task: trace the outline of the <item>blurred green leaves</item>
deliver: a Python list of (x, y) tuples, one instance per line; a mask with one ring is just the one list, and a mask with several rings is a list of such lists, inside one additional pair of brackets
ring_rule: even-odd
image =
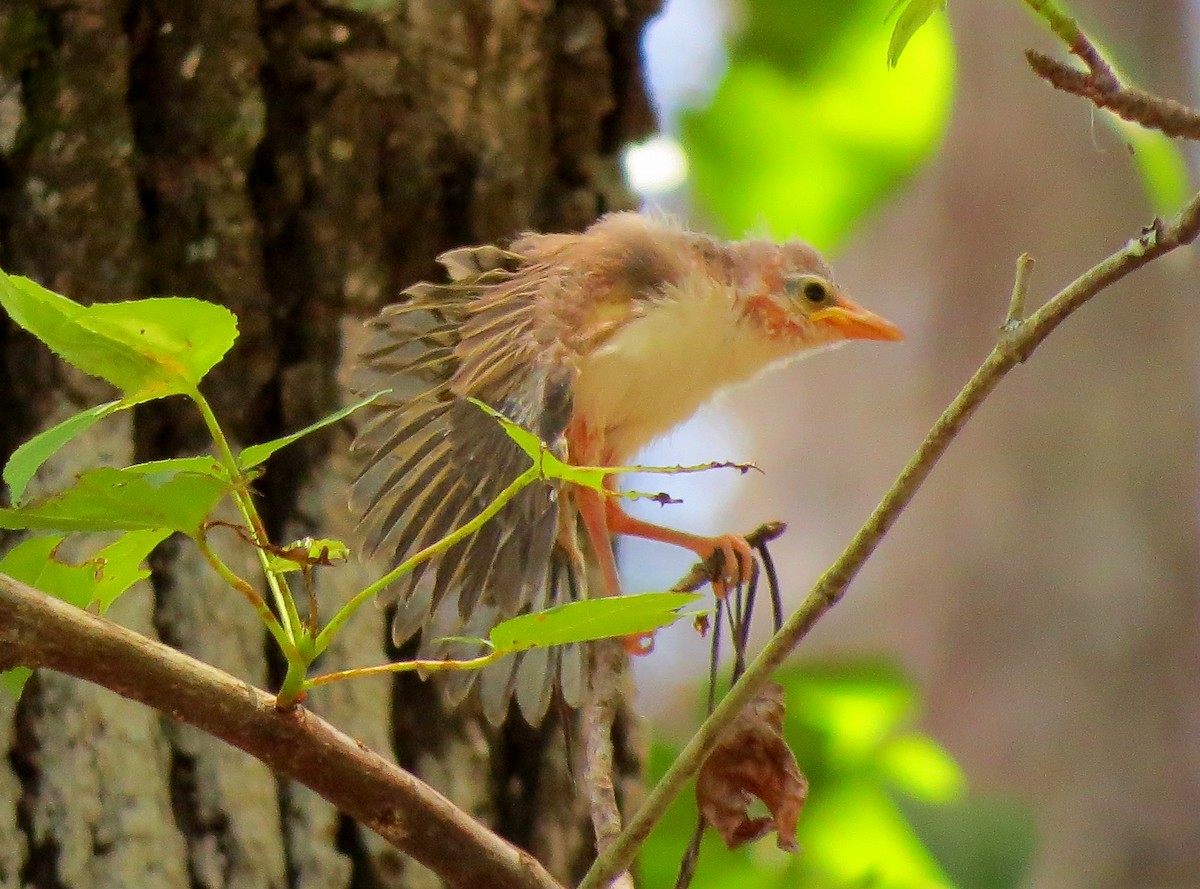
[(680, 130), (690, 162), (695, 201), (731, 235), (757, 231), (779, 238), (801, 236), (827, 251), (842, 241), (854, 225), (933, 152), (944, 130), (952, 94), (954, 58), (945, 16), (934, 16), (914, 35), (899, 67), (888, 68), (891, 0), (797, 3), (786, 0), (750, 0), (745, 5), (744, 27), (731, 46), (728, 68), (708, 107), (684, 113)]
[[(799, 825), (800, 855), (790, 856), (764, 841), (730, 853), (711, 830), (706, 837), (692, 888), (821, 889), (868, 886), (874, 889), (929, 889), (954, 886), (964, 889), (1011, 889), (1021, 880), (1033, 849), (1032, 821), (1025, 807), (967, 794), (962, 772), (949, 754), (929, 737), (912, 729), (920, 705), (914, 688), (895, 667), (874, 661), (784, 668), (775, 678), (785, 687), (787, 706), (785, 734), (810, 782), (810, 794)], [(677, 801), (642, 851), (641, 870), (646, 885), (672, 885), (681, 854), (694, 827), (695, 809), (691, 800)], [(662, 771), (675, 752), (661, 747), (654, 751), (651, 768)]]

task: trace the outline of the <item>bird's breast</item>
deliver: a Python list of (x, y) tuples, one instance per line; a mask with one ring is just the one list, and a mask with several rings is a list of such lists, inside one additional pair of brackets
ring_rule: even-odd
[(739, 313), (730, 294), (718, 288), (691, 288), (654, 301), (611, 336), (603, 346), (581, 359), (574, 395), (574, 411), (603, 439), (605, 452), (614, 463), (626, 462), (641, 448), (690, 417), (720, 389), (752, 377), (768, 365), (787, 356), (788, 349), (769, 339)]

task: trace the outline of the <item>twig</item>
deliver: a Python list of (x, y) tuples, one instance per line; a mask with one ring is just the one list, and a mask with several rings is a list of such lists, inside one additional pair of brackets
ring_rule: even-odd
[(817, 581), (799, 608), (794, 612), (699, 729), (644, 802), (615, 843), (602, 853), (579, 885), (579, 889), (601, 889), (627, 869), (640, 846), (671, 803), (695, 775), (721, 732), (762, 688), (816, 621), (843, 596), (845, 589), (903, 511), (969, 418), (1013, 367), (1028, 357), (1065, 319), (1097, 293), (1164, 254), (1194, 241), (1200, 231), (1200, 195), (1195, 195), (1170, 226), (1152, 225), (1140, 236), (1072, 282), (1027, 319), (1013, 335), (996, 346), (938, 420), (885, 496), (841, 555)]
[(1082, 30), (1074, 19), (1058, 9), (1053, 0), (1025, 0), (1026, 4), (1049, 25), (1051, 29), (1067, 46), (1069, 50), (1083, 61), (1100, 87), (1108, 91), (1117, 89), (1119, 85), (1115, 73), (1094, 44)]
[(1057, 89), (1080, 96), (1126, 120), (1171, 136), (1200, 141), (1200, 112), (1173, 100), (1151, 94), (1134, 87), (1123, 85), (1111, 65), (1074, 20), (1055, 7), (1052, 0), (1025, 0), (1026, 4), (1048, 23), (1051, 29), (1088, 68), (1084, 71), (1063, 63), (1035, 50), (1027, 50), (1026, 59), (1035, 73)]
[[(670, 589), (674, 592), (692, 592), (722, 576), (722, 553), (718, 549), (708, 560), (694, 564), (687, 574)], [(744, 538), (751, 547), (758, 547), (781, 536), (787, 529), (786, 523), (779, 521), (769, 521), (756, 528), (748, 534)]]
[(1094, 74), (1076, 69), (1035, 50), (1026, 50), (1026, 57), (1033, 71), (1057, 89), (1086, 98), (1098, 107), (1109, 110), (1126, 120), (1148, 128), (1158, 130), (1169, 136), (1200, 141), (1200, 112), (1173, 100), (1148, 93), (1136, 88), (1115, 84), (1110, 88), (1097, 80)]
[(18, 664), (48, 668), (95, 683), (157, 709), (249, 753), (276, 772), (304, 784), (341, 810), (438, 874), (448, 884), (466, 889), (482, 886), (516, 889), (562, 889), (535, 859), (492, 833), (427, 785), (302, 708), (278, 711), (271, 695), (217, 669), (91, 613), (58, 600), (0, 574), (0, 669)]
[(621, 639), (606, 639), (589, 646), (593, 664), (590, 674), (592, 684), (591, 693), (583, 708), (582, 731), (585, 742), (585, 756), (583, 780), (596, 839), (596, 847), (599, 853), (609, 847), (621, 833), (622, 823), (613, 782), (613, 755), (612, 732), (616, 713), (623, 696), (621, 686), (627, 660)]
[(1004, 326), (1004, 330), (1010, 332), (1021, 325), (1024, 320), (1029, 277), (1035, 261), (1027, 253), (1022, 253), (1018, 258), (1015, 272), (1013, 289), (1009, 307)]

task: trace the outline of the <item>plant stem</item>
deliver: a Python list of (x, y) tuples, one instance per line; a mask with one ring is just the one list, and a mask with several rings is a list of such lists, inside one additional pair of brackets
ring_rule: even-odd
[(525, 487), (541, 477), (541, 468), (535, 463), (502, 491), (487, 507), (471, 520), (449, 535), (423, 549), (352, 597), (333, 617), (317, 636), (314, 645), (315, 656), (322, 653), (342, 625), (361, 605), (422, 562), (444, 551), (476, 531), (495, 515), (518, 493)]
[(195, 539), (199, 549), (214, 570), (232, 587), (243, 595), (256, 611), (282, 650), (289, 662), (295, 657), (299, 657), (296, 647), (266, 603), (250, 583), (227, 566), (211, 547), (203, 535)]
[(302, 625), (295, 603), (285, 578), (272, 569), (266, 550), (269, 539), (264, 526), (251, 497), (244, 485), (246, 481), (236, 457), (215, 415), (205, 397), (197, 390), (189, 393), (204, 419), (205, 424), (218, 449), (218, 455), (234, 486), (234, 500), (252, 534), (256, 552), (276, 606), (283, 631), (294, 645)]
[(459, 671), (481, 669), (498, 661), (504, 657), (512, 655), (514, 651), (492, 651), (485, 655), (463, 660), (441, 659), (413, 660), (397, 662), (361, 668), (354, 668), (326, 674), (309, 679), (303, 683), (304, 690), (346, 679), (357, 678), (401, 672), (421, 671), (434, 672)]

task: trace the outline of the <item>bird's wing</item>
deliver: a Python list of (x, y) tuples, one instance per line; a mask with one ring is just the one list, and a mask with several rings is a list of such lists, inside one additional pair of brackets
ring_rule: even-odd
[[(572, 321), (554, 312), (553, 288), (564, 286), (562, 268), (494, 247), (454, 250), (439, 258), (452, 279), (446, 284), (419, 283), (405, 291), (405, 299), (371, 321), (372, 335), (360, 357), (355, 389), (394, 391), (373, 405), (374, 413), (355, 439), (354, 450), (363, 463), (351, 500), (360, 515), (360, 533), (369, 551), (390, 556), (397, 565), (478, 515), (529, 465), (529, 459), (494, 420), (465, 398), (477, 398), (533, 433), (564, 458), (576, 362), (563, 327)], [(523, 612), (551, 607), (582, 593), (581, 561), (559, 545), (560, 499), (554, 485), (536, 482), (523, 490), (478, 531), (433, 560), (421, 564), (391, 588), (398, 602), (392, 637), (399, 645), (422, 629), (421, 653), (433, 656), (466, 654), (437, 639), (458, 635), (485, 636), (496, 622)], [(565, 697), (581, 697), (578, 650), (543, 654), (493, 669), (481, 684), (488, 719), (501, 721), (514, 694), (530, 722), (539, 721), (549, 703), (555, 674), (562, 673)], [(464, 671), (447, 682), (452, 698), (465, 694), (475, 673)]]

